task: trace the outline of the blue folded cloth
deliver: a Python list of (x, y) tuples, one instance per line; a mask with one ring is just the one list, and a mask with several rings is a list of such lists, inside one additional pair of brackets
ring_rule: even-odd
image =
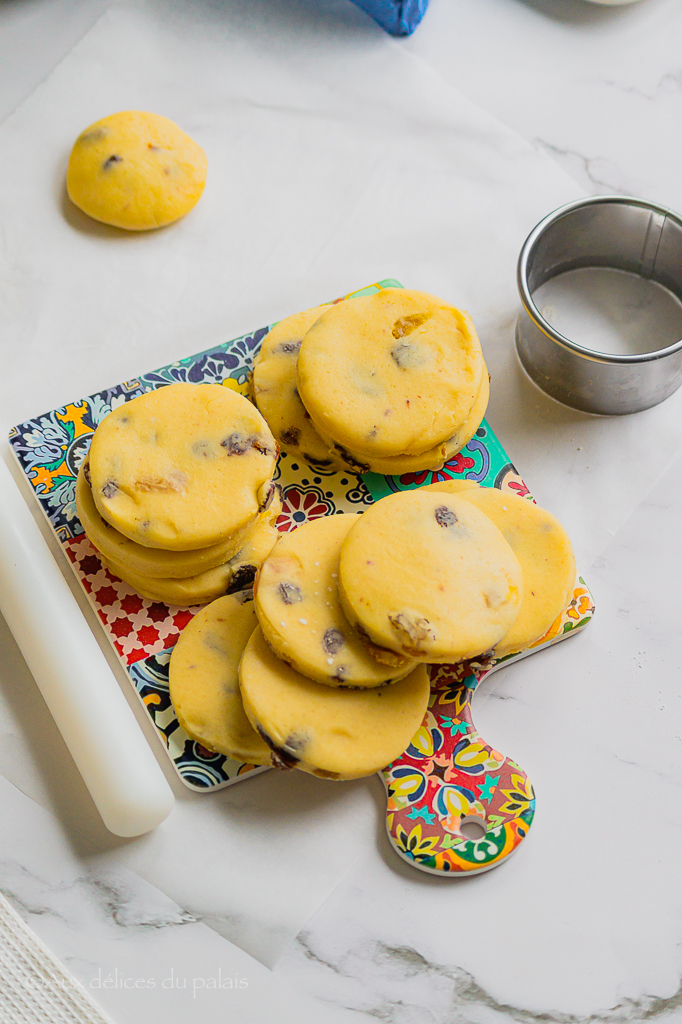
[(357, 5), (372, 17), (388, 32), (393, 35), (402, 36), (411, 34), (420, 22), (426, 10), (429, 0), (353, 0)]

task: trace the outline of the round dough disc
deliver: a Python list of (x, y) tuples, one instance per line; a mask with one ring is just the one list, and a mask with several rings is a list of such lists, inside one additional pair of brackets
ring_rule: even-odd
[(444, 493), (455, 493), (458, 489), (462, 497), (485, 513), (501, 532), (519, 560), (523, 577), (523, 596), (518, 616), (508, 631), (495, 646), (495, 655), (501, 656), (523, 650), (546, 633), (554, 621), (568, 607), (574, 590), (576, 578), (576, 566), (570, 538), (563, 527), (553, 515), (527, 499), (493, 488), (483, 488), (475, 485), (462, 490), (452, 486), (457, 481), (446, 481), (423, 488)]
[(471, 440), (483, 420), (489, 400), (489, 376), (485, 368), (480, 389), (468, 418), (450, 439), (420, 455), (401, 455), (382, 458), (378, 456), (366, 457), (358, 453), (350, 452), (328, 438), (329, 443), (349, 471), (358, 473), (373, 472), (384, 475), (401, 475), (407, 473), (439, 469)]
[(253, 391), (255, 401), (276, 439), (282, 447), (316, 466), (325, 469), (343, 465), (330, 452), (326, 443), (320, 438), (300, 398), (297, 387), (297, 359), (303, 336), (329, 305), (322, 305), (291, 316), (277, 323), (264, 338), (259, 352), (254, 361), (253, 374)]
[(427, 662), (448, 663), (473, 657), (491, 649), (510, 628), (519, 611), (522, 594), (522, 572), (518, 561), (506, 540), (488, 517), (459, 495), (445, 495), (420, 489), (395, 493), (370, 506), (350, 532), (342, 548), (340, 563), (340, 593), (344, 611), (352, 623), (359, 623), (374, 643)]
[(323, 684), (348, 687), (373, 687), (403, 677), (416, 666), (413, 661), (407, 661), (398, 669), (382, 663), (374, 658), (344, 615), (339, 602), (338, 579), (341, 546), (358, 518), (358, 514), (336, 514), (309, 521), (291, 532), (281, 534), (277, 544), (261, 567), (255, 590), (256, 610), (263, 633), (277, 655), (304, 675)]
[[(76, 484), (76, 505), (79, 519), (89, 540), (102, 554), (139, 575), (154, 578), (179, 578), (196, 575), (224, 563), (240, 551), (255, 528), (250, 524), (217, 545), (192, 551), (174, 551), (145, 547), (126, 537), (103, 519), (96, 508), (88, 480), (89, 472), (87, 460), (80, 467)], [(273, 501), (279, 504), (273, 484)]]
[(74, 144), (67, 169), (67, 191), (73, 203), (95, 220), (130, 230), (145, 230), (159, 228), (183, 217), (195, 206), (203, 191), (206, 179), (207, 162), (204, 150), (173, 122), (162, 116), (140, 111), (124, 111), (101, 119), (84, 130)]
[(300, 396), (320, 434), (363, 456), (419, 455), (452, 437), (469, 416), (482, 382), (483, 358), (478, 337), (467, 314), (431, 295), (403, 289), (384, 289), (372, 295), (348, 299), (332, 307), (316, 320), (303, 339), (298, 358), (298, 387)]
[(91, 443), (89, 463), (93, 497), (100, 515), (120, 532), (141, 545), (172, 550), (192, 550), (218, 544), (252, 523), (268, 498), (277, 456), (277, 446), (261, 414), (248, 400), (229, 388), (220, 385), (177, 383), (144, 394), (113, 410), (97, 427)]
[(270, 763), (270, 750), (251, 726), (244, 711), (238, 679), (238, 665), (248, 640), (257, 625), (253, 602), (231, 594), (218, 599), (200, 611), (184, 629), (171, 655), (169, 670), (170, 696), (181, 726), (190, 738), (211, 750), (247, 763), (265, 765)]
[(405, 678), (388, 686), (351, 690), (322, 685), (303, 676), (277, 657), (267, 643), (259, 627), (250, 638), (242, 659), (239, 672), (244, 708), (251, 723), (272, 749), (274, 761), (282, 767), (295, 767), (319, 776), (332, 779), (351, 779), (373, 774), (401, 755), (422, 723), (428, 704), (430, 686), (427, 669), (421, 665)]

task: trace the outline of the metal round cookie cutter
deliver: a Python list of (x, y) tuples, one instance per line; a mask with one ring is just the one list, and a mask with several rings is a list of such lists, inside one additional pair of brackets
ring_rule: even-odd
[(669, 209), (647, 201), (623, 196), (596, 196), (568, 204), (543, 219), (529, 235), (520, 253), (517, 272), (518, 286), (524, 309), (517, 321), (516, 344), (521, 364), (534, 382), (551, 397), (575, 409), (605, 415), (618, 415), (641, 411), (662, 402), (682, 384), (682, 338), (666, 347), (636, 354), (614, 354), (596, 351), (560, 334), (543, 316), (533, 300), (533, 293), (548, 280), (573, 269), (603, 267), (630, 272), (662, 285), (682, 302), (682, 218)]

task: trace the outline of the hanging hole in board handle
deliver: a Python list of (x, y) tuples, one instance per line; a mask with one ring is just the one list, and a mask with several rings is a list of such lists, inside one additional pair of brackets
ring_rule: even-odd
[(476, 842), (484, 838), (486, 831), (485, 820), (473, 815), (469, 815), (462, 818), (459, 830), (462, 835), (468, 840)]

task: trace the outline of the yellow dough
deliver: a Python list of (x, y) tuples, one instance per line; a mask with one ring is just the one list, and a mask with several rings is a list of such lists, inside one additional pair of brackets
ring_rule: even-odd
[(489, 378), (485, 368), (479, 391), (469, 416), (451, 439), (420, 455), (400, 455), (383, 458), (376, 456), (366, 458), (360, 454), (351, 452), (329, 439), (328, 440), (340, 460), (351, 471), (358, 473), (373, 472), (385, 475), (398, 475), (426, 470), (438, 470), (470, 441), (483, 420), (489, 399)]
[(373, 687), (404, 676), (416, 666), (408, 660), (399, 670), (375, 659), (342, 613), (338, 593), (338, 577), (341, 546), (357, 519), (359, 514), (336, 514), (312, 520), (287, 533), (282, 533), (276, 545), (261, 567), (255, 590), (256, 612), (265, 637), (277, 655), (305, 676), (327, 685), (350, 687)]
[(460, 494), (465, 491), (478, 489), (480, 485), (475, 481), (462, 478), (450, 479), (421, 487), (420, 490), (424, 492), (437, 491), (444, 491), (451, 494)]
[(405, 678), (388, 686), (351, 690), (322, 685), (305, 677), (276, 657), (258, 628), (249, 640), (240, 665), (239, 675), (244, 707), (249, 721), (273, 750), (273, 762), (283, 768), (297, 768), (328, 779), (351, 779), (373, 774), (401, 755), (422, 723), (428, 704), (430, 686), (426, 667), (421, 665)]
[(232, 570), (228, 562), (193, 576), (181, 578), (155, 578), (142, 576), (112, 559), (100, 554), (101, 561), (112, 574), (128, 584), (142, 597), (174, 606), (188, 607), (208, 603), (226, 594), (232, 575)]
[(171, 223), (186, 215), (197, 203), (203, 191), (206, 179), (207, 161), (203, 149), (167, 117), (140, 111), (124, 111), (101, 119), (84, 130), (74, 144), (67, 169), (67, 191), (73, 203), (95, 220), (130, 230), (155, 229)]
[(251, 764), (264, 765), (270, 763), (270, 750), (251, 726), (244, 711), (238, 679), (238, 665), (249, 638), (258, 624), (252, 600), (244, 600), (243, 595), (231, 595), (220, 598), (198, 612), (184, 629), (171, 655), (169, 670), (170, 696), (180, 724), (190, 738), (211, 750)]
[(574, 590), (576, 577), (576, 564), (570, 540), (564, 528), (554, 516), (527, 499), (494, 488), (468, 487), (463, 490), (452, 485), (460, 481), (445, 481), (422, 489), (448, 493), (460, 492), (461, 496), (485, 513), (501, 532), (519, 560), (523, 577), (523, 597), (518, 616), (508, 631), (495, 646), (495, 654), (501, 656), (522, 650), (544, 635), (555, 620), (568, 606)]
[[(226, 562), (243, 548), (251, 534), (258, 527), (250, 524), (238, 531), (226, 540), (210, 547), (189, 551), (172, 551), (145, 547), (126, 537), (103, 519), (96, 508), (88, 481), (89, 472), (87, 459), (80, 468), (76, 484), (76, 503), (79, 519), (89, 540), (103, 555), (124, 566), (141, 576), (160, 578), (193, 576)], [(273, 484), (271, 501), (282, 510)]]
[(203, 604), (224, 595), (251, 588), (258, 568), (265, 557), (269, 554), (279, 535), (274, 525), (281, 510), (281, 501), (278, 493), (269, 509), (260, 515), (243, 548), (227, 562), (193, 576), (180, 578), (154, 578), (138, 574), (127, 565), (101, 555), (102, 560), (112, 573), (128, 583), (143, 597), (173, 605), (188, 606)]
[(291, 316), (277, 323), (264, 338), (260, 351), (254, 361), (252, 384), (255, 401), (276, 439), (282, 447), (314, 465), (324, 469), (342, 465), (340, 460), (332, 455), (315, 429), (298, 393), (296, 371), (298, 354), (304, 334), (330, 305), (322, 305)]
[(218, 544), (251, 524), (268, 499), (278, 450), (269, 428), (255, 407), (235, 391), (221, 385), (179, 383), (157, 389), (137, 397), (112, 411), (97, 427), (91, 443), (89, 462), (93, 498), (100, 515), (121, 533), (144, 546), (175, 550), (192, 550)]
[(316, 320), (303, 338), (298, 360), (298, 391), (319, 433), (353, 452), (367, 457), (422, 454), (452, 437), (469, 416), (481, 385), (484, 361), (475, 329), (467, 314), (429, 294), (401, 289), (384, 289), (372, 295), (349, 299), (331, 307)]
[(519, 612), (522, 594), (522, 570), (506, 539), (487, 516), (460, 495), (445, 495), (420, 489), (393, 494), (372, 505), (357, 521), (343, 545), (340, 562), (340, 595), (345, 613), (352, 623), (359, 623), (374, 643), (420, 660), (441, 663), (470, 658), (489, 650), (504, 637)]

